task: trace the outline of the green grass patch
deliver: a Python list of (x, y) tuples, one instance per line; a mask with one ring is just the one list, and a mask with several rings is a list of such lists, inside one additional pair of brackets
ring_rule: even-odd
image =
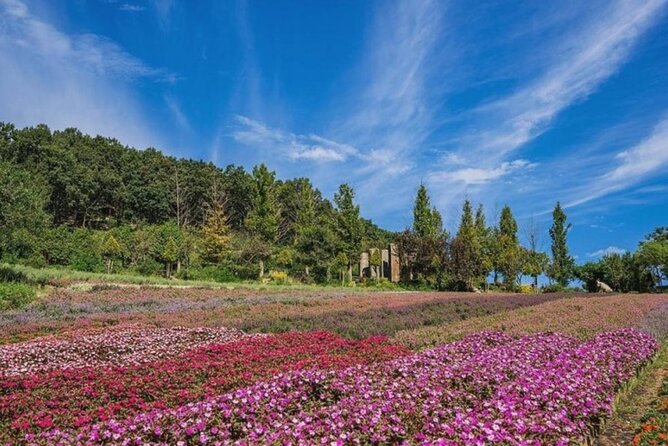
[(35, 299), (37, 295), (37, 289), (33, 286), (20, 283), (0, 283), (0, 311), (4, 311), (16, 309), (19, 309), (27, 305)]
[(20, 282), (35, 285), (69, 286), (76, 283), (117, 284), (147, 286), (186, 287), (207, 288), (246, 288), (262, 290), (267, 289), (308, 290), (316, 291), (327, 290), (345, 290), (346, 292), (383, 290), (383, 288), (365, 287), (345, 287), (326, 285), (289, 284), (263, 283), (256, 281), (227, 282), (223, 283), (212, 281), (190, 280), (133, 274), (110, 274), (78, 271), (62, 268), (37, 268), (25, 265), (9, 264), (0, 264), (0, 281)]

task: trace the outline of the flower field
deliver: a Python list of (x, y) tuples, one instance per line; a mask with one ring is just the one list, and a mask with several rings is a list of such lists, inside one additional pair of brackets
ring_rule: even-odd
[(668, 295), (568, 297), (563, 295), (459, 295), (428, 293), (368, 293), (284, 296), (279, 294), (233, 296), (219, 290), (110, 290), (89, 293), (59, 290), (54, 298), (2, 317), (8, 328), (18, 329), (17, 318), (24, 318), (26, 323), (5, 340), (25, 337), (32, 340), (0, 345), (0, 445), (218, 445), (311, 444), (532, 445), (566, 445), (582, 443), (610, 415), (617, 392), (654, 356), (667, 333)]
[(22, 310), (0, 313), (0, 343), (27, 340), (40, 335), (56, 334), (75, 329), (98, 328), (116, 324), (145, 324), (164, 327), (182, 326), (197, 327), (233, 327), (249, 332), (276, 333), (294, 330), (308, 331), (326, 330), (345, 336), (359, 339), (375, 335), (392, 336), (396, 331), (428, 325), (443, 324), (538, 304), (562, 298), (561, 294), (529, 295), (505, 294), (474, 294), (419, 292), (386, 293), (382, 292), (329, 292), (293, 291), (288, 295), (276, 291), (266, 292), (254, 290), (135, 288), (101, 289), (95, 292), (57, 289), (46, 298)]

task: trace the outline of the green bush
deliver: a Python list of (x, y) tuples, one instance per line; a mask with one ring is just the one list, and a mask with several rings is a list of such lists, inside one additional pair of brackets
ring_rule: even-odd
[(0, 266), (0, 282), (25, 283), (29, 283), (30, 281), (29, 277), (23, 272), (15, 269), (8, 266)]
[(21, 308), (33, 301), (36, 296), (36, 289), (33, 287), (25, 284), (17, 283), (0, 283), (0, 311), (4, 311)]

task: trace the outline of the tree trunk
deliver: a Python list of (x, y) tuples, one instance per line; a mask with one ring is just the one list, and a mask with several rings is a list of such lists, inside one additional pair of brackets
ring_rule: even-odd
[(307, 265), (305, 268), (305, 276), (308, 278), (310, 275), (309, 267)]
[(259, 269), (260, 267), (259, 276), (260, 281), (264, 276), (264, 262), (265, 261), (261, 260), (259, 262)]
[(178, 259), (176, 265), (176, 273), (178, 274), (180, 272), (181, 268), (181, 261), (182, 260)]
[(352, 265), (350, 262), (348, 266), (347, 275), (348, 283), (351, 283), (353, 279), (352, 278)]
[(538, 291), (538, 275), (535, 275), (534, 278), (534, 292), (537, 293)]

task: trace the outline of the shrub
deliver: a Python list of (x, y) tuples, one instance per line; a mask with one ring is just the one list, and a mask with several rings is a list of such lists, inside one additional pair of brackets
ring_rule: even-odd
[(280, 284), (286, 284), (290, 282), (290, 280), (287, 273), (282, 271), (271, 271), (269, 275), (270, 278), (273, 283)]
[(8, 266), (0, 266), (0, 282), (26, 283), (30, 282), (28, 276), (24, 273)]
[(32, 301), (36, 295), (36, 289), (29, 285), (18, 283), (0, 283), (0, 311), (4, 311), (23, 307)]

